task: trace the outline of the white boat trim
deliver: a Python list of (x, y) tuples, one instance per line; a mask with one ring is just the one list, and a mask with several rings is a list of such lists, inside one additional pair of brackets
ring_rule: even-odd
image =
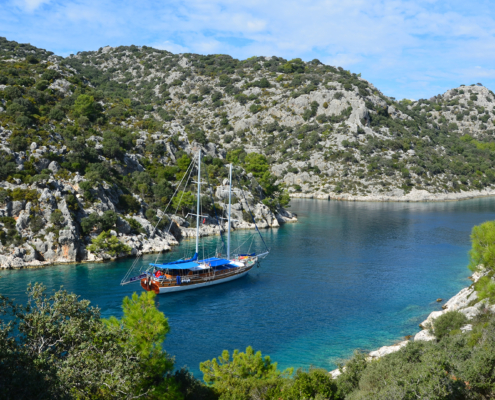
[(249, 268), (248, 270), (239, 273), (235, 275), (230, 276), (223, 279), (211, 280), (213, 281), (199, 283), (191, 285), (178, 286), (174, 286), (166, 287), (168, 286), (159, 287), (159, 294), (169, 293), (201, 288), (201, 287), (205, 287), (223, 283), (231, 281), (243, 277), (249, 272)]

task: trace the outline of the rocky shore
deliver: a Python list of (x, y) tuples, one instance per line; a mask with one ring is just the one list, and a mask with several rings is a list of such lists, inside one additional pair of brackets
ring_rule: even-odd
[[(485, 300), (479, 300), (477, 293), (474, 288), (474, 284), (487, 273), (481, 272), (476, 272), (469, 278), (474, 282), (468, 287), (464, 288), (458, 293), (450, 299), (442, 306), (442, 310), (431, 312), (427, 318), (419, 325), (422, 330), (414, 335), (409, 340), (405, 340), (390, 346), (384, 346), (374, 351), (370, 352), (367, 359), (371, 361), (398, 351), (409, 343), (409, 341), (431, 341), (436, 339), (431, 330), (433, 321), (448, 311), (458, 311), (465, 315), (469, 321), (483, 312), (495, 312), (495, 305), (491, 305)], [(329, 372), (334, 378), (338, 377), (341, 373), (340, 369), (336, 369)], [(472, 325), (469, 323), (460, 328), (464, 332), (472, 330)]]
[(495, 196), (495, 189), (487, 188), (482, 190), (464, 191), (457, 193), (445, 192), (447, 193), (431, 193), (426, 190), (419, 190), (414, 188), (407, 194), (401, 189), (395, 189), (387, 193), (381, 194), (358, 195), (346, 194), (316, 192), (312, 193), (291, 193), (290, 198), (305, 198), (323, 200), (360, 201), (383, 202), (424, 202), (457, 201), (483, 197)]
[[(85, 179), (76, 175), (69, 180), (51, 179), (29, 185), (17, 183), (0, 182), (0, 189), (24, 199), (7, 201), (0, 205), (0, 222), (9, 230), (8, 235), (17, 241), (0, 245), (0, 269), (32, 267), (36, 268), (57, 264), (87, 262), (102, 262), (120, 258), (145, 254), (167, 252), (182, 239), (196, 236), (196, 229), (183, 216), (172, 214), (157, 214), (156, 220), (151, 220), (144, 213), (145, 206), (139, 212), (130, 214), (119, 212), (119, 200), (123, 193), (116, 185), (103, 184), (98, 190), (92, 190), (93, 202), (83, 201), (81, 183)], [(282, 224), (298, 221), (296, 215), (282, 208), (275, 213), (262, 203), (256, 202), (250, 193), (245, 192), (243, 199), (232, 205), (232, 230), (255, 228), (255, 224), (247, 221), (252, 219), (249, 210), (260, 229), (278, 227)], [(107, 231), (124, 245), (130, 247), (130, 252), (113, 254), (103, 250), (93, 254), (89, 249), (89, 245), (105, 230), (98, 226), (104, 223), (105, 218), (110, 220), (111, 228)], [(219, 225), (214, 217), (205, 217), (201, 223), (200, 236), (216, 235), (226, 231), (227, 227), (225, 220)], [(85, 220), (92, 216), (96, 221), (89, 234), (85, 234), (82, 227)], [(229, 187), (219, 186), (217, 190), (217, 203), (221, 209), (225, 207), (222, 194)], [(154, 228), (160, 216), (167, 222)], [(137, 195), (133, 196), (139, 204), (145, 205), (143, 200)]]

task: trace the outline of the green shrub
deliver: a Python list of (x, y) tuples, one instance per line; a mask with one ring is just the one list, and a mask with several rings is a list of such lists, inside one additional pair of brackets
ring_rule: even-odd
[(4, 205), (5, 204), (9, 201), (10, 201), (10, 195), (8, 191), (3, 189), (4, 188), (0, 188), (0, 205)]
[(491, 304), (495, 304), (495, 282), (491, 277), (485, 276), (478, 280), (475, 284), (475, 289), (478, 294), (478, 298), (481, 300), (488, 299)]
[(12, 192), (11, 194), (12, 200), (17, 201), (22, 201), (24, 200), (28, 202), (37, 202), (39, 195), (37, 191), (38, 190), (31, 190), (27, 189), (15, 188)]
[(50, 222), (54, 224), (54, 226), (58, 228), (59, 229), (62, 227), (65, 221), (65, 219), (61, 211), (62, 210), (56, 209), (51, 214), (50, 218)]
[(249, 108), (250, 112), (254, 114), (255, 114), (262, 110), (264, 108), (261, 105), (257, 104), (252, 104)]
[(345, 363), (345, 369), (343, 364), (339, 365), (340, 374), (337, 380), (338, 392), (342, 399), (353, 391), (358, 388), (361, 377), (368, 364), (366, 359), (368, 355), (363, 352), (355, 351), (353, 357)]
[(45, 222), (43, 218), (41, 216), (37, 215), (35, 216), (30, 218), (30, 228), (32, 232), (36, 234), (37, 233), (44, 228), (45, 224)]
[(92, 244), (87, 247), (88, 250), (96, 254), (101, 253), (106, 253), (112, 256), (115, 256), (119, 254), (129, 254), (131, 251), (131, 247), (122, 243), (117, 237), (112, 235), (109, 231), (102, 231), (96, 238), (92, 239)]
[(14, 218), (12, 217), (0, 217), (0, 223), (1, 223), (8, 229), (14, 229), (16, 225), (16, 222)]
[(440, 316), (434, 320), (433, 325), (433, 333), (439, 340), (453, 331), (457, 330), (468, 322), (467, 317), (459, 311), (448, 311)]
[(277, 399), (280, 394), (280, 387), (283, 382), (282, 379), (291, 375), (293, 370), (289, 369), (282, 372), (277, 369), (277, 363), (272, 363), (269, 356), (263, 357), (260, 351), (255, 353), (252, 347), (248, 347), (245, 353), (235, 350), (231, 358), (228, 351), (225, 349), (220, 357), (200, 363), (200, 369), (203, 374), (203, 379), (207, 384), (212, 386), (222, 399), (236, 400), (249, 400), (255, 398), (260, 398)]
[(137, 234), (144, 233), (145, 233), (144, 228), (143, 230), (142, 226), (136, 219), (132, 218), (128, 217), (130, 218), (124, 218), (129, 224), (131, 228), (131, 233)]
[(324, 399), (330, 400), (333, 399), (337, 399), (337, 385), (326, 370), (312, 368), (307, 372), (300, 370), (297, 371), (293, 379), (287, 381), (287, 382), (283, 389), (283, 398), (289, 400), (301, 400)]

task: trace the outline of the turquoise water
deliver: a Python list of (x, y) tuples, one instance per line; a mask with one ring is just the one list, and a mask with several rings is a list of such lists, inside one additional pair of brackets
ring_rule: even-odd
[[(436, 298), (447, 299), (468, 284), (467, 256), (471, 226), (495, 218), (495, 199), (487, 198), (445, 203), (358, 203), (308, 200), (293, 200), (291, 211), (298, 213), (300, 223), (262, 232), (272, 252), (258, 269), (253, 269), (248, 276), (232, 282), (204, 289), (160, 296), (157, 307), (168, 316), (171, 329), (166, 341), (166, 350), (176, 357), (176, 366), (187, 366), (199, 376), (199, 362), (218, 356), (225, 349), (244, 349), (249, 345), (269, 355), (283, 368), (290, 366), (305, 367), (312, 365), (333, 369), (337, 360), (350, 356), (355, 348), (370, 350), (390, 344), (418, 331), (418, 325), (429, 312), (440, 308)], [(35, 270), (1, 271), (0, 292), (22, 302), (27, 283), (40, 281), (52, 290), (61, 286), (82, 296), (101, 308), (103, 316), (120, 315), (122, 298), (142, 289), (137, 285), (118, 286), (133, 259), (110, 263), (67, 265)], [(160, 260), (174, 259), (194, 250), (194, 241), (184, 241), (174, 252), (158, 256)], [(212, 250), (218, 245), (219, 237), (209, 237), (204, 242), (207, 250)], [(241, 242), (251, 236), (253, 232), (236, 232), (233, 239)], [(144, 257), (142, 264), (155, 260), (157, 255)]]

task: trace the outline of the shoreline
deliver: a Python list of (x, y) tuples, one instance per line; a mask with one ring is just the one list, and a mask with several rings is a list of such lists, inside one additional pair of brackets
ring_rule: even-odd
[[(6, 268), (4, 267), (0, 268), (0, 270), (40, 269), (53, 266), (81, 264), (114, 262), (126, 259), (135, 259), (145, 255), (170, 253), (174, 248), (179, 247), (181, 242), (187, 240), (193, 240), (194, 238), (188, 234), (188, 228), (182, 229), (182, 236), (180, 240), (176, 240), (176, 243), (170, 242), (167, 243), (166, 247), (161, 250), (151, 250), (144, 252), (139, 250), (134, 254), (130, 254), (114, 257), (102, 258), (104, 257), (95, 257), (91, 259), (87, 258), (82, 260), (74, 261), (47, 261), (33, 260), (29, 262), (25, 262), (21, 265), (15, 267), (11, 266)], [(278, 225), (268, 225), (261, 228), (262, 230), (269, 229), (278, 228), (285, 224), (296, 223), (298, 222), (297, 217), (287, 218), (279, 214), (277, 219)], [(214, 229), (206, 229), (201, 232), (201, 237), (210, 236), (220, 236), (220, 233)], [(247, 224), (236, 227), (233, 231), (256, 230), (254, 224)], [(94, 256), (92, 252), (90, 256)]]
[(354, 195), (350, 194), (338, 194), (333, 192), (327, 193), (316, 192), (310, 193), (290, 193), (290, 198), (301, 198), (319, 200), (331, 200), (357, 202), (441, 202), (460, 201), (478, 198), (489, 197), (495, 197), (495, 189), (489, 189), (456, 193), (431, 193), (425, 190), (419, 190), (415, 188), (405, 195), (402, 189), (396, 190), (387, 194)]
[[(410, 342), (417, 341), (432, 341), (437, 339), (430, 331), (433, 321), (446, 312), (451, 311), (458, 311), (464, 314), (468, 319), (468, 323), (460, 329), (464, 332), (472, 330), (472, 326), (469, 324), (469, 320), (481, 313), (484, 309), (488, 308), (491, 312), (495, 312), (495, 306), (491, 306), (484, 300), (478, 301), (477, 293), (474, 289), (474, 284), (487, 273), (483, 271), (477, 271), (467, 278), (472, 281), (470, 285), (462, 289), (456, 294), (449, 299), (445, 301), (440, 310), (430, 312), (425, 320), (419, 324), (420, 331), (412, 335), (405, 336), (405, 340), (398, 341), (391, 345), (383, 346), (368, 353), (367, 361), (372, 361), (400, 350)], [(338, 368), (328, 372), (334, 379), (341, 375), (342, 371)]]

